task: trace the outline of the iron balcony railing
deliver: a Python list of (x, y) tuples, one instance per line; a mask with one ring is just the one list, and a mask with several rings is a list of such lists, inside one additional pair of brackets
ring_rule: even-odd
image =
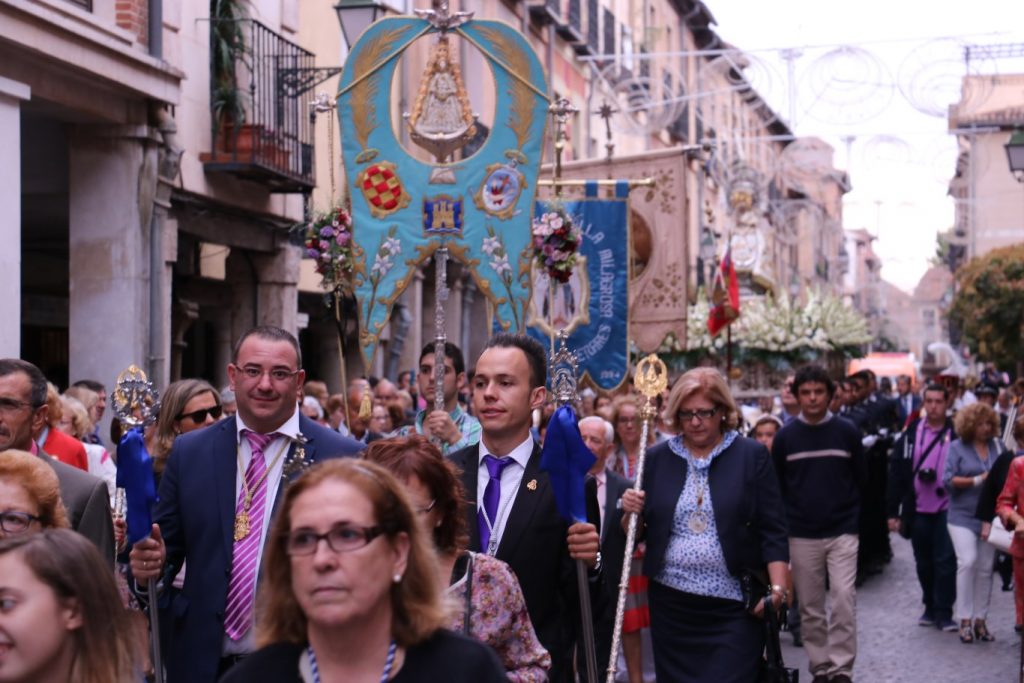
[(314, 66), (315, 55), (255, 20), (211, 21), (211, 83), (210, 88), (212, 144), (210, 152), (201, 156), (208, 170), (229, 173), (263, 183), (276, 192), (308, 192), (315, 186), (313, 131), (309, 113), (312, 100), (312, 86), (320, 70)]

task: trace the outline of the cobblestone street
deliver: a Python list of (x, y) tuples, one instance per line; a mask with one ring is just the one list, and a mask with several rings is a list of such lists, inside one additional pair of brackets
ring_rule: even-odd
[[(858, 589), (858, 654), (855, 667), (855, 680), (859, 683), (1009, 683), (1017, 680), (1018, 641), (1013, 631), (1014, 613), (1012, 593), (1000, 592), (1000, 578), (996, 575), (988, 624), (997, 640), (991, 643), (961, 644), (957, 634), (918, 626), (916, 622), (922, 609), (910, 543), (894, 535), (892, 541), (894, 557), (882, 575), (872, 577)], [(811, 681), (804, 648), (794, 648), (788, 632), (781, 635), (785, 660), (789, 666), (799, 666), (801, 683)]]

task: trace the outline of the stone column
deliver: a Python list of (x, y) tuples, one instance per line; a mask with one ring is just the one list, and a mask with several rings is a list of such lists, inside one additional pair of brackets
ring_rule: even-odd
[(20, 358), (21, 312), (21, 264), (22, 260), (21, 237), (21, 121), (20, 102), (30, 99), (30, 86), (0, 76), (0, 148), (5, 151), (0, 157), (0, 208), (0, 243), (3, 247), (0, 251), (0, 292), (4, 293), (0, 300), (0, 357)]
[(274, 254), (253, 254), (253, 260), (257, 275), (257, 309), (256, 314), (257, 324), (277, 326), (297, 336), (298, 332), (298, 281), (301, 257), (301, 249), (291, 245), (281, 245)]
[(118, 373), (131, 363), (145, 368), (148, 358), (150, 255), (150, 224), (157, 177), (157, 137), (148, 126), (82, 126), (73, 132), (69, 146), (69, 251), (69, 365), (71, 381), (87, 378), (104, 382), (110, 391)]
[(216, 386), (219, 390), (228, 385), (227, 366), (231, 361), (233, 346), (235, 341), (231, 333), (231, 321), (229, 312), (220, 308), (213, 317), (215, 334), (214, 369)]

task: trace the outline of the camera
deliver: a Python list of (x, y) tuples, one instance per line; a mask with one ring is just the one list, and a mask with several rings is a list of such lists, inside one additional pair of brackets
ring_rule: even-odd
[(926, 484), (930, 484), (935, 482), (937, 478), (937, 474), (935, 468), (923, 468), (919, 470), (917, 475), (921, 482)]

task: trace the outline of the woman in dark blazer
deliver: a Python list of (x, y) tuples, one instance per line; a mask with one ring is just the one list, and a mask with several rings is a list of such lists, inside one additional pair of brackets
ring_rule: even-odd
[(623, 511), (638, 514), (647, 544), (644, 572), (649, 578), (649, 604), (657, 679), (682, 683), (744, 683), (755, 680), (764, 646), (763, 603), (749, 613), (744, 606), (740, 577), (749, 570), (767, 571), (775, 608), (788, 598), (789, 577), (787, 532), (777, 479), (767, 450), (757, 442), (738, 435), (739, 411), (720, 372), (710, 368), (696, 368), (683, 375), (673, 387), (667, 406), (682, 434), (647, 451), (641, 492), (629, 491), (623, 496)]

